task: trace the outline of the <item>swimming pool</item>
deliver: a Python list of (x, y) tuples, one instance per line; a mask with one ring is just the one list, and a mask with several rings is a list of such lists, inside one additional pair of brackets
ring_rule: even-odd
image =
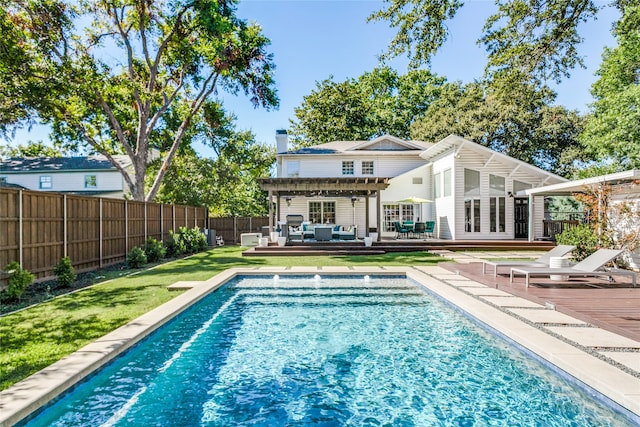
[(328, 277), (243, 277), (234, 279), (189, 309), (33, 418), (27, 425), (407, 425), (630, 425), (627, 420), (583, 393), (421, 289), (406, 277), (359, 276)]

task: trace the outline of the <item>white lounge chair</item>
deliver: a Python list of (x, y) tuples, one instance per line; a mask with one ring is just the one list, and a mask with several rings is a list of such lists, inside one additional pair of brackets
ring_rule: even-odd
[(572, 251), (576, 247), (571, 245), (558, 245), (542, 256), (532, 261), (483, 261), (483, 268), (482, 273), (485, 274), (487, 265), (490, 265), (494, 267), (494, 277), (496, 276), (498, 267), (515, 267), (520, 266), (543, 267), (548, 267), (552, 257), (561, 257)]
[(606, 249), (599, 249), (591, 255), (572, 267), (564, 268), (532, 267), (511, 267), (510, 280), (511, 284), (515, 274), (521, 274), (525, 275), (525, 283), (527, 288), (529, 285), (529, 280), (531, 276), (548, 276), (555, 275), (587, 277), (607, 276), (610, 280), (615, 275), (626, 275), (631, 276), (633, 286), (636, 287), (636, 275), (633, 271), (623, 270), (613, 270), (609, 271), (599, 270), (610, 261), (614, 259), (622, 253), (622, 250)]

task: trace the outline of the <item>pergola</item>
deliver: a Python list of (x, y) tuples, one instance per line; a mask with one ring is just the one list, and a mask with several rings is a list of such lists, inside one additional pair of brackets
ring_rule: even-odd
[[(328, 178), (310, 178), (289, 177), (285, 178), (259, 178), (258, 182), (263, 190), (268, 191), (269, 209), (269, 232), (273, 231), (273, 197), (276, 196), (278, 209), (281, 209), (281, 197), (296, 196), (349, 197), (365, 197), (365, 236), (369, 235), (369, 196), (376, 195), (376, 222), (377, 230), (381, 231), (381, 220), (380, 216), (381, 206), (380, 191), (386, 189), (389, 185), (390, 178), (376, 177), (350, 177)], [(377, 234), (379, 241), (381, 233)]]

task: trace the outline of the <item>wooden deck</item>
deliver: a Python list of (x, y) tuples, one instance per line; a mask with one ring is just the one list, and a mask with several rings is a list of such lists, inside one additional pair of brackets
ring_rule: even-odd
[(371, 247), (365, 247), (363, 241), (339, 241), (321, 242), (309, 241), (301, 242), (297, 241), (291, 242), (282, 247), (272, 244), (266, 247), (255, 247), (243, 252), (243, 256), (284, 256), (307, 255), (362, 255), (383, 254), (389, 252), (407, 252), (437, 250), (449, 250), (453, 251), (468, 250), (535, 250), (546, 251), (554, 247), (555, 243), (548, 241), (541, 241), (529, 242), (525, 240), (479, 240), (461, 241), (426, 239), (385, 239), (380, 242), (374, 242)]
[(508, 274), (499, 274), (494, 278), (493, 272), (482, 275), (482, 262), (473, 262), (468, 264), (456, 263), (441, 263), (440, 266), (470, 279), (540, 304), (553, 304), (556, 310), (601, 328), (635, 340), (640, 341), (640, 287), (631, 287), (631, 278), (623, 277), (610, 284), (606, 279), (588, 278), (573, 278), (567, 282), (561, 282), (553, 281), (548, 278), (532, 278), (530, 287), (526, 288), (522, 277), (516, 278), (511, 286)]

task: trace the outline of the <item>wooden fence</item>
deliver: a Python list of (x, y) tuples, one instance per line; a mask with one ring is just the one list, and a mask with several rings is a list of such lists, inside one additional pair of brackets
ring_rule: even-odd
[(215, 230), (216, 236), (222, 236), (225, 242), (229, 244), (236, 244), (240, 242), (240, 235), (243, 233), (258, 232), (262, 232), (262, 227), (268, 227), (269, 223), (268, 215), (263, 217), (229, 217), (209, 218), (209, 228)]
[[(128, 201), (120, 199), (89, 197), (53, 193), (0, 188), (0, 271), (10, 262), (17, 261), (39, 279), (52, 276), (54, 267), (63, 256), (69, 256), (75, 269), (80, 272), (90, 270), (125, 261), (127, 253), (135, 246), (142, 246), (149, 236), (162, 241), (167, 238), (170, 230), (177, 230), (181, 226), (207, 228), (207, 210), (203, 207), (197, 207)], [(0, 275), (0, 289), (6, 288), (6, 275)]]

